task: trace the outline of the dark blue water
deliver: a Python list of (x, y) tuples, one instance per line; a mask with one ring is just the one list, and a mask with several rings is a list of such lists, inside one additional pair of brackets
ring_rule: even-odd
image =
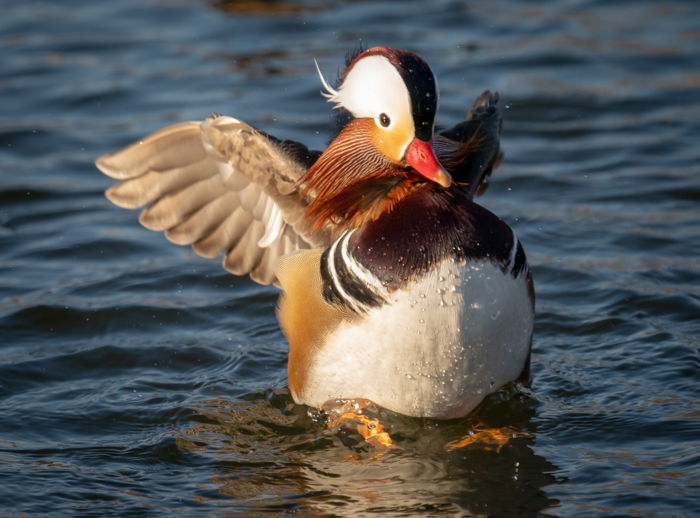
[[(619, 516), (700, 516), (700, 7), (694, 1), (426, 2), (128, 0), (113, 2), (0, 1), (0, 488), (0, 516), (214, 516), (298, 513), (302, 515)], [(220, 112), (233, 115), (275, 135), (324, 147), (330, 118), (313, 66), (314, 57), (331, 77), (348, 50), (360, 43), (408, 48), (427, 58), (438, 78), (442, 95), (439, 123), (452, 125), (485, 87), (500, 91), (505, 108), (505, 160), (482, 202), (514, 226), (533, 263), (538, 295), (531, 387), (509, 387), (491, 397), (469, 418), (445, 423), (384, 415), (384, 422), (399, 447), (383, 455), (348, 432), (328, 429), (292, 401), (286, 389), (286, 345), (274, 317), (277, 291), (225, 273), (216, 262), (203, 259), (138, 226), (136, 214), (113, 207), (101, 193), (112, 183), (92, 167), (94, 159), (163, 126)], [(514, 428), (518, 436), (500, 450), (477, 446), (451, 451), (443, 446), (467, 433), (477, 422)]]

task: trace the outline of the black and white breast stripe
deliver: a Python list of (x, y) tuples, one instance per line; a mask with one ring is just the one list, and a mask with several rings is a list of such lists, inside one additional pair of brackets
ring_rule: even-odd
[(349, 240), (355, 229), (344, 232), (322, 255), (320, 267), (323, 286), (323, 296), (329, 303), (343, 306), (357, 313), (363, 313), (386, 302), (388, 294), (387, 288), (383, 286), (380, 280), (356, 260), (349, 249)]
[(528, 267), (525, 252), (514, 231), (512, 231), (512, 237), (513, 243), (508, 261), (503, 268), (505, 273), (510, 273), (512, 276), (517, 278), (522, 271), (527, 271)]
[[(323, 286), (323, 296), (329, 303), (343, 306), (356, 313), (364, 313), (387, 302), (391, 286), (361, 264), (353, 255), (350, 249), (350, 241), (355, 229), (343, 233), (322, 255), (320, 267)], [(475, 250), (458, 248), (454, 257), (457, 261), (489, 260), (499, 265), (504, 274), (512, 276), (516, 278), (529, 270), (524, 250), (512, 229), (507, 229), (511, 232), (510, 247), (497, 254), (474, 254)]]

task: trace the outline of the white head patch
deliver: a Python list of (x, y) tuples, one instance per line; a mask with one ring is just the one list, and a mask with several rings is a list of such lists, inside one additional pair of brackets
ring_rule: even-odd
[(410, 95), (402, 77), (396, 69), (384, 55), (370, 55), (357, 61), (346, 76), (343, 82), (336, 90), (329, 85), (316, 65), (323, 85), (326, 91), (322, 94), (338, 108), (347, 109), (355, 118), (373, 118), (377, 121), (382, 113), (389, 117), (392, 125), (395, 121), (404, 120), (412, 121), (412, 116)]

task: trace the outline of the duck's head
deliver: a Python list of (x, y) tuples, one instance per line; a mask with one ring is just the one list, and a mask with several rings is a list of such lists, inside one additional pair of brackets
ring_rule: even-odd
[(383, 47), (372, 47), (350, 58), (336, 88), (332, 87), (319, 71), (327, 99), (349, 116), (346, 124), (327, 149), (303, 178), (308, 191), (315, 190), (316, 198), (309, 207), (309, 216), (317, 225), (337, 214), (345, 220), (363, 221), (368, 217), (357, 217), (357, 213), (370, 212), (370, 219), (385, 209), (373, 203), (396, 189), (405, 181), (418, 182), (428, 180), (445, 188), (451, 187), (452, 179), (435, 155), (431, 144), (438, 101), (437, 85), (434, 75), (425, 61), (411, 52)]
[(326, 92), (324, 95), (340, 109), (347, 111), (356, 123), (349, 128), (355, 130), (361, 129), (379, 152), (393, 163), (410, 166), (427, 179), (446, 187), (451, 184), (450, 175), (440, 164), (433, 151), (431, 143), (438, 101), (438, 93), (435, 77), (426, 62), (411, 52), (383, 47), (373, 47), (358, 54), (349, 61), (341, 77), (339, 86), (333, 89), (318, 70)]

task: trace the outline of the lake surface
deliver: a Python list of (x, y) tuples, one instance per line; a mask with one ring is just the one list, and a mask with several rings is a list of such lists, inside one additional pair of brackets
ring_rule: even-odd
[[(700, 3), (689, 1), (432, 2), (123, 0), (116, 1), (0, 1), (0, 516), (224, 516), (298, 513), (313, 516), (700, 516)], [(538, 297), (531, 386), (507, 388), (488, 398), (472, 417), (448, 422), (381, 416), (398, 447), (383, 453), (347, 431), (329, 429), (303, 407), (294, 405), (286, 388), (286, 344), (274, 317), (277, 291), (225, 273), (216, 261), (208, 261), (137, 225), (137, 213), (114, 208), (102, 195), (111, 182), (94, 168), (93, 159), (171, 123), (204, 118), (213, 112), (231, 114), (275, 135), (323, 148), (328, 138), (330, 107), (321, 96), (313, 58), (331, 78), (341, 66), (346, 51), (358, 45), (389, 45), (416, 51), (432, 65), (441, 89), (440, 125), (455, 124), (481, 90), (500, 90), (505, 118), (503, 141), (506, 158), (481, 202), (515, 227), (533, 265)], [(473, 430), (477, 423), (514, 429), (516, 437), (498, 450), (480, 444), (451, 451), (444, 446)]]

